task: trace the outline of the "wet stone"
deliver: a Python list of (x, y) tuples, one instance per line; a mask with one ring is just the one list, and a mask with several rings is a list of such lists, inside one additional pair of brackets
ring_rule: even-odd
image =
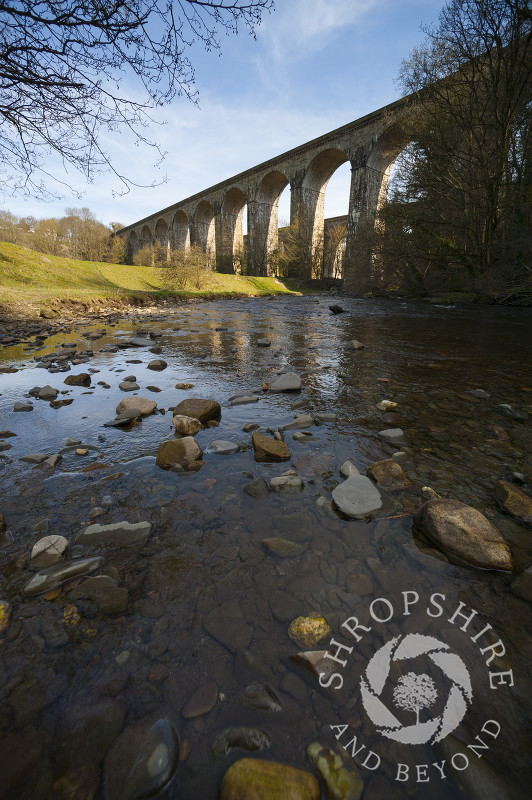
[(352, 475), (333, 490), (332, 495), (333, 501), (338, 510), (350, 518), (359, 519), (363, 518), (372, 512), (377, 510), (382, 507), (383, 503), (382, 498), (379, 491), (367, 477), (359, 475)]
[(250, 643), (252, 636), (252, 630), (245, 619), (237, 600), (229, 600), (211, 611), (205, 619), (203, 624), (208, 633), (228, 648), (233, 653), (246, 648)]
[(36, 596), (52, 590), (72, 579), (94, 571), (103, 565), (103, 558), (98, 557), (83, 559), (73, 559), (67, 562), (63, 562), (44, 569), (35, 574), (26, 584), (23, 589), (23, 594), (28, 597)]
[(38, 453), (31, 453), (26, 455), (19, 458), (19, 460), (25, 462), (33, 464), (39, 464), (45, 461), (49, 457), (48, 454)]
[(115, 614), (122, 613), (126, 610), (128, 601), (128, 592), (126, 588), (117, 586), (116, 582), (108, 575), (101, 575), (89, 578), (81, 583), (81, 584), (70, 592), (69, 597), (71, 601), (88, 598), (96, 603), (100, 612), (110, 615)]
[(202, 454), (202, 450), (192, 436), (185, 436), (185, 437), (161, 443), (157, 454), (156, 465), (163, 469), (170, 469), (176, 465), (180, 465), (186, 468), (195, 462), (200, 461)]
[(297, 417), (292, 421), (294, 422), (289, 423), (282, 428), (283, 431), (292, 430), (299, 430), (314, 426), (314, 417), (309, 414), (304, 414)]
[(522, 523), (532, 527), (532, 497), (523, 490), (506, 481), (498, 481), (495, 485), (493, 492), (496, 498), (504, 511)]
[(308, 746), (307, 751), (310, 760), (320, 775), (327, 788), (329, 797), (335, 800), (359, 800), (364, 790), (364, 784), (361, 776), (355, 765), (344, 760), (339, 752), (322, 746), (319, 742), (313, 742)]
[(221, 416), (221, 409), (220, 404), (216, 401), (211, 399), (191, 398), (187, 398), (174, 407), (173, 412), (174, 416), (179, 414), (197, 419), (204, 424), (210, 420), (220, 420)]
[(9, 626), (11, 617), (12, 609), (12, 605), (8, 601), (0, 599), (0, 635), (6, 631)]
[(255, 681), (248, 685), (242, 694), (240, 695), (239, 702), (243, 707), (251, 708), (273, 712), (279, 712), (283, 707), (282, 702), (272, 687), (266, 684)]
[(406, 444), (406, 439), (403, 430), (400, 428), (392, 428), (379, 431), (378, 435), (386, 441), (393, 445), (400, 446)]
[(234, 763), (225, 773), (220, 790), (220, 800), (277, 800), (319, 800), (321, 793), (317, 780), (311, 773), (277, 762), (248, 758), (244, 758)]
[(274, 590), (269, 597), (269, 603), (272, 613), (277, 620), (281, 622), (286, 622), (295, 618), (303, 613), (304, 607), (302, 602), (292, 594), (281, 590)]
[(453, 556), (470, 565), (486, 569), (513, 570), (513, 561), (509, 548), (497, 528), (475, 508), (455, 500), (435, 499), (427, 501), (416, 513), (413, 520), (414, 531), (419, 531), (448, 555)]
[(173, 416), (172, 424), (176, 431), (178, 433), (184, 436), (193, 436), (204, 427), (198, 419), (184, 415), (178, 414)]
[(375, 482), (379, 488), (389, 491), (405, 489), (411, 485), (411, 482), (404, 472), (401, 466), (393, 459), (387, 459), (385, 460), (376, 462), (368, 467), (368, 474)]
[(271, 746), (271, 738), (266, 732), (254, 727), (247, 727), (243, 726), (239, 727), (228, 728), (220, 732), (215, 738), (211, 747), (211, 753), (216, 758), (220, 758), (228, 754), (231, 749), (237, 748), (252, 751), (267, 749)]
[(246, 494), (255, 499), (263, 499), (269, 496), (270, 492), (269, 487), (267, 483), (264, 479), (260, 478), (246, 485), (243, 490)]
[(132, 409), (138, 410), (143, 417), (151, 414), (156, 410), (157, 406), (156, 402), (147, 398), (144, 398), (140, 396), (136, 396), (131, 398), (126, 398), (120, 401), (115, 410), (115, 414), (119, 415), (123, 412)]
[(166, 361), (162, 359), (156, 359), (149, 362), (147, 366), (148, 369), (156, 371), (161, 371), (167, 368), (168, 365)]
[(85, 545), (105, 543), (120, 547), (135, 544), (142, 544), (149, 536), (153, 528), (153, 523), (148, 522), (130, 523), (125, 521), (121, 521), (105, 525), (95, 524), (88, 527), (76, 536), (76, 543)]
[(264, 462), (273, 461), (273, 462), (290, 460), (291, 455), (288, 445), (284, 442), (277, 440), (254, 431), (252, 439), (255, 460), (258, 462)]
[(511, 585), (511, 590), (514, 594), (522, 599), (532, 602), (532, 565), (530, 565), (516, 578), (514, 580)]
[(281, 375), (270, 385), (270, 392), (285, 392), (298, 391), (301, 389), (302, 383), (300, 376), (293, 372), (289, 372)]
[(157, 795), (171, 780), (177, 767), (179, 756), (179, 746), (176, 732), (171, 722), (167, 719), (161, 719), (152, 724), (146, 721), (133, 724), (126, 728), (109, 751), (104, 762), (104, 800), (139, 800)]
[(343, 476), (347, 478), (353, 475), (359, 475), (360, 473), (356, 466), (349, 460), (347, 460), (341, 465), (340, 471)]
[(185, 704), (182, 710), (182, 716), (186, 719), (190, 719), (205, 715), (213, 709), (218, 699), (218, 685), (214, 682), (210, 682), (197, 689)]
[(280, 475), (282, 476), (275, 477), (270, 480), (270, 487), (272, 491), (280, 493), (291, 494), (297, 494), (304, 490), (304, 482), (298, 475)]
[(288, 635), (300, 647), (310, 649), (314, 647), (323, 639), (330, 636), (332, 632), (328, 622), (322, 617), (316, 615), (307, 617), (300, 616), (293, 620), (288, 629)]
[(119, 383), (119, 387), (121, 390), (126, 392), (139, 390), (140, 388), (138, 384), (136, 382), (132, 381), (128, 381), (124, 380), (123, 382)]
[(226, 440), (215, 440), (210, 442), (206, 450), (207, 453), (212, 453), (220, 455), (231, 455), (239, 451), (239, 444)]
[(232, 406), (250, 404), (258, 402), (260, 398), (255, 395), (251, 394), (249, 395), (236, 395), (228, 399), (228, 401)]
[(68, 540), (62, 536), (52, 534), (41, 539), (33, 546), (30, 559), (30, 569), (38, 570), (52, 565), (60, 561), (69, 546)]
[(81, 373), (74, 375), (69, 375), (64, 381), (65, 385), (76, 386), (89, 387), (91, 383), (91, 376), (87, 373)]
[(298, 556), (306, 549), (301, 545), (289, 540), (279, 537), (272, 537), (263, 540), (263, 545), (273, 554), (282, 558), (289, 558)]

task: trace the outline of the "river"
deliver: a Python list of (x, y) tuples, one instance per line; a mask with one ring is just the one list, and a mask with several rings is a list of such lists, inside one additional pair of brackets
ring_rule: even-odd
[[(216, 798), (228, 766), (245, 757), (274, 761), (319, 775), (306, 753), (312, 741), (343, 754), (346, 769), (357, 772), (364, 798), (523, 798), (532, 776), (529, 742), (532, 649), (530, 604), (512, 590), (512, 582), (532, 561), (530, 530), (503, 512), (492, 494), (496, 481), (509, 481), (531, 492), (532, 343), (530, 309), (430, 305), (415, 301), (353, 299), (318, 295), (195, 303), (80, 324), (72, 321), (46, 339), (29, 336), (0, 349), (1, 511), (7, 530), (0, 534), (0, 595), (10, 619), (0, 639), (0, 759), (9, 765), (0, 781), (9, 800), (60, 798)], [(479, 569), (453, 560), (412, 532), (413, 513), (435, 493), (474, 506), (498, 528), (511, 549), (515, 573)], [(64, 560), (102, 556), (96, 575), (107, 576), (100, 590), (84, 597), (82, 577), (53, 591), (28, 597), (23, 591), (30, 578), (29, 553), (39, 539), (54, 533), (70, 542)], [(204, 463), (198, 471), (161, 470), (155, 462), (160, 443), (173, 437), (171, 409), (186, 397), (213, 398), (221, 404), (221, 422), (196, 433)], [(344, 479), (339, 468), (349, 459), (360, 472), (396, 453), (410, 484), (384, 493), (381, 511), (348, 520), (331, 501), (333, 491)], [(282, 463), (256, 462), (245, 423), (255, 423), (266, 436), (304, 413), (336, 415), (308, 428), (309, 436), (284, 432), (291, 459)], [(76, 543), (76, 536), (90, 524), (153, 522), (149, 537), (134, 545)], [(436, 688), (431, 709), (401, 705), (393, 690), (411, 670), (425, 673)], [(121, 399), (137, 395), (157, 401), (157, 412), (123, 428), (106, 426)], [(414, 720), (448, 720), (449, 735), (405, 743), (387, 717), (386, 705), (409, 730)], [(252, 497), (243, 488), (260, 478), (269, 481), (290, 468), (303, 480), (302, 491)], [(325, 619), (329, 635), (307, 648), (289, 636), (289, 624), (299, 616)], [(91, 357), (69, 370), (49, 373), (38, 360), (68, 344)], [(328, 650), (335, 677), (326, 687), (296, 653)], [(262, 387), (288, 371), (302, 378), (301, 392), (271, 393)], [(48, 383), (73, 403), (56, 408), (28, 393)], [(212, 440), (232, 440), (240, 449), (230, 456), (208, 452)], [(55, 467), (18, 460), (34, 453), (63, 456)], [(402, 428), (405, 444), (390, 445), (380, 431)], [(64, 379), (82, 372), (91, 374), (90, 386), (67, 386)], [(123, 393), (118, 382), (133, 375), (140, 389)], [(254, 393), (259, 401), (231, 406), (229, 398)], [(32, 413), (13, 412), (15, 402), (32, 402)], [(400, 658), (399, 643), (411, 634), (408, 657)], [(168, 363), (161, 372), (146, 367), (156, 357)], [(344, 621), (356, 617), (362, 627), (351, 634)], [(137, 347), (124, 346), (134, 336), (152, 341)], [(480, 735), (487, 751), (466, 749)], [(494, 687), (493, 672), (512, 674)], [(330, 304), (339, 302), (345, 313), (331, 314)], [(505, 650), (488, 650), (500, 638)], [(293, 543), (287, 553), (279, 539)], [(353, 339), (365, 346), (349, 350)]]

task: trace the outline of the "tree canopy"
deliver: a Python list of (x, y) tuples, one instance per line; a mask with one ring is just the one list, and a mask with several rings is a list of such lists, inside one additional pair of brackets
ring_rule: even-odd
[(195, 42), (209, 49), (220, 49), (220, 33), (237, 34), (240, 25), (253, 34), (264, 11), (274, 8), (274, 0), (70, 0), (0, 0), (0, 184), (6, 192), (24, 192), (31, 195), (51, 194), (50, 184), (60, 185), (65, 179), (46, 170), (47, 157), (55, 153), (64, 166), (76, 168), (90, 182), (98, 172), (112, 170), (125, 191), (132, 182), (131, 176), (120, 174), (112, 164), (103, 144), (103, 134), (130, 130), (137, 141), (157, 147), (144, 136), (143, 128), (152, 121), (149, 112), (181, 94), (195, 102), (194, 69), (188, 53)]

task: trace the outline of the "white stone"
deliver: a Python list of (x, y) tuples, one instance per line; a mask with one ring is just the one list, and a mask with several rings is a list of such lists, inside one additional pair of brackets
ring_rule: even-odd
[(405, 435), (401, 428), (395, 428), (391, 429), (386, 429), (378, 432), (378, 435), (390, 443), (396, 445), (401, 445), (406, 443)]
[(69, 544), (67, 539), (63, 536), (51, 534), (42, 538), (32, 548), (30, 560), (30, 568), (38, 570), (56, 563), (60, 560), (68, 548)]
[(389, 411), (394, 409), (397, 408), (397, 403), (393, 401), (387, 400), (381, 400), (377, 405), (376, 407), (381, 411)]
[(288, 474), (272, 478), (270, 481), (270, 487), (272, 491), (276, 492), (293, 494), (298, 493), (304, 489), (304, 481), (297, 475)]
[(348, 342), (347, 348), (350, 350), (358, 350), (364, 348), (364, 344), (356, 340), (350, 340), (352, 341)]
[(283, 426), (282, 430), (293, 430), (304, 429), (315, 425), (313, 417), (309, 414), (304, 414), (297, 417), (291, 422), (284, 426)]
[(383, 502), (379, 491), (367, 477), (360, 475), (353, 475), (334, 489), (332, 493), (333, 500), (337, 508), (344, 514), (349, 517), (356, 519), (364, 518), (368, 514), (382, 507)]
[(293, 372), (287, 372), (278, 377), (270, 387), (270, 391), (275, 392), (296, 391), (301, 389), (302, 382), (300, 376)]
[(360, 473), (356, 467), (350, 460), (346, 460), (342, 465), (340, 469), (341, 474), (346, 478), (350, 477), (354, 475), (359, 475)]

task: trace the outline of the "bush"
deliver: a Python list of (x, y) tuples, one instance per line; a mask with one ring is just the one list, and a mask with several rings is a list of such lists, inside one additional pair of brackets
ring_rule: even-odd
[(195, 289), (200, 290), (206, 286), (208, 276), (212, 271), (209, 260), (209, 256), (201, 250), (199, 246), (195, 245), (184, 251), (170, 251), (165, 265), (161, 271), (164, 284), (169, 290), (185, 289), (187, 285), (192, 285)]

